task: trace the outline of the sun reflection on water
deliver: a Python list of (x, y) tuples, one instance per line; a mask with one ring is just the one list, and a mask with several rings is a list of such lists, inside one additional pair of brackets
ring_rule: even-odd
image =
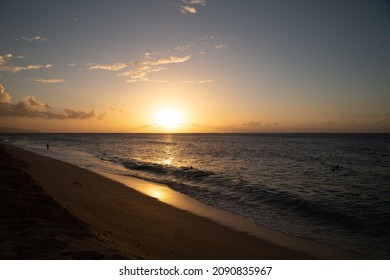
[(148, 193), (150, 196), (155, 198), (161, 201), (165, 201), (166, 194), (165, 193), (165, 192), (160, 190), (156, 188), (151, 188), (148, 192)]
[(164, 139), (167, 144), (168, 145), (163, 145), (162, 148), (161, 152), (163, 156), (162, 161), (161, 159), (161, 164), (166, 165), (172, 165), (175, 159), (174, 153), (175, 155), (174, 146), (174, 141), (172, 136), (168, 134), (165, 139)]

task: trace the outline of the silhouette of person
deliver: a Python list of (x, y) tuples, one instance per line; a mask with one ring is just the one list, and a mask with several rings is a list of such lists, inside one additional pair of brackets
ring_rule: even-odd
[(47, 144), (47, 150), (49, 150), (49, 144)]

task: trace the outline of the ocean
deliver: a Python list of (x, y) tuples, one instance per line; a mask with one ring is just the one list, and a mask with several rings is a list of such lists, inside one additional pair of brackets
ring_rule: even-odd
[(0, 136), (0, 141), (22, 147), (40, 154), (66, 161), (91, 170), (125, 176), (129, 176), (164, 184), (205, 204), (241, 215), (262, 226), (289, 234), (341, 247), (382, 259), (390, 259), (390, 134), (5, 134)]

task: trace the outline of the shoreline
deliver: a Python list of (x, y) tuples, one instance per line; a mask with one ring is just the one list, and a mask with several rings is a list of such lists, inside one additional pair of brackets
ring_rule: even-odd
[[(42, 156), (13, 146), (1, 145), (16, 158), (25, 164), (25, 170), (37, 184), (41, 186), (45, 194), (52, 198), (61, 206), (88, 226), (88, 230), (95, 239), (119, 253), (113, 259), (119, 256), (129, 259), (139, 258), (144, 259), (370, 259), (371, 257), (328, 245), (298, 238), (263, 228), (248, 222), (240, 225), (224, 225), (211, 217), (203, 217), (190, 211), (177, 208), (130, 188), (138, 183), (132, 179), (127, 182), (118, 182), (88, 170), (54, 159)], [(233, 223), (242, 222), (244, 218), (233, 218)], [(229, 216), (231, 213), (217, 209), (218, 215), (223, 212)]]
[(191, 213), (197, 216), (203, 217), (217, 223), (234, 230), (245, 233), (273, 244), (309, 255), (313, 258), (324, 259), (331, 259), (335, 256), (341, 259), (348, 259), (351, 255), (353, 259), (355, 254), (361, 254), (358, 258), (362, 258), (364, 254), (356, 253), (350, 250), (327, 244), (294, 236), (289, 234), (264, 227), (256, 224), (248, 219), (235, 213), (207, 205), (195, 199), (170, 188), (163, 184), (152, 182), (129, 176), (123, 176), (100, 172), (95, 172), (103, 176), (118, 182), (145, 195), (156, 198), (157, 200), (174, 207)]
[(88, 230), (88, 225), (72, 214), (44, 192), (43, 188), (35, 182), (31, 176), (25, 171), (26, 163), (13, 156), (10, 151), (11, 147), (0, 144), (0, 156), (2, 160), (0, 166), (0, 260), (30, 260), (71, 259), (75, 260), (82, 259), (124, 259), (118, 251), (114, 250), (107, 244), (98, 239)]

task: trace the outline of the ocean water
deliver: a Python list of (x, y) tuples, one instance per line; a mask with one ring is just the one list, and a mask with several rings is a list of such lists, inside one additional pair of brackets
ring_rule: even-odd
[[(23, 147), (41, 154), (59, 159), (93, 170), (134, 177), (165, 184), (206, 204), (239, 214), (262, 226), (297, 236), (334, 245), (370, 255), (377, 258), (390, 259), (390, 134), (194, 134), (13, 134), (0, 136), (1, 141)], [(50, 150), (46, 149), (46, 143), (50, 143)]]

